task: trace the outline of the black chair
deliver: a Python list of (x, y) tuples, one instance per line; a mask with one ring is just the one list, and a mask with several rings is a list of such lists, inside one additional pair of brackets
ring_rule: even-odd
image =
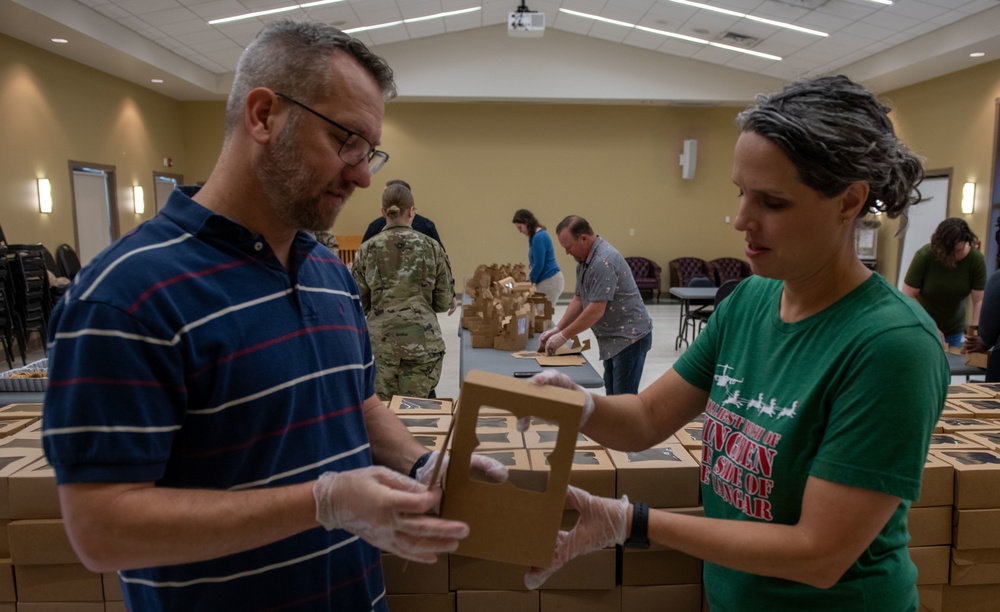
[[(15, 314), (9, 298), (10, 294), (8, 287), (10, 280), (6, 246), (0, 245), (0, 338), (3, 344), (5, 358), (9, 369), (13, 369), (15, 334)], [(26, 366), (26, 360), (22, 352), (22, 359)]]
[(61, 244), (56, 251), (56, 257), (61, 271), (61, 275), (73, 280), (81, 268), (80, 262), (76, 252), (73, 247), (67, 244)]
[(722, 301), (731, 294), (736, 287), (743, 279), (730, 279), (723, 282), (717, 290), (713, 305), (711, 309), (697, 311), (692, 314), (696, 314), (697, 326), (696, 333), (700, 333), (706, 323), (712, 314)]
[[(681, 337), (686, 338), (690, 328), (693, 341), (696, 334), (698, 322), (702, 320), (702, 317), (706, 318), (711, 311), (713, 300), (709, 299), (705, 300), (691, 300), (686, 314), (681, 323)], [(711, 288), (715, 286), (711, 278), (706, 275), (700, 274), (696, 274), (688, 279), (686, 286), (694, 288), (700, 287), (707, 288)]]
[(40, 336), (41, 345), (47, 357), (47, 319), (50, 303), (48, 275), (44, 255), (44, 248), (40, 243), (31, 245), (9, 245), (9, 252), (13, 254), (10, 260), (13, 291), (13, 303), (20, 327), (18, 341), (23, 360), (27, 352), (27, 338), (33, 332), (37, 332)]

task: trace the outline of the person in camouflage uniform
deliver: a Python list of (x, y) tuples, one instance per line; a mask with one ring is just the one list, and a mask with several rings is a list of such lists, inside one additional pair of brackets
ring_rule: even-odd
[(368, 323), (376, 369), (375, 390), (382, 399), (387, 400), (393, 395), (428, 397), (439, 381), (445, 346), (436, 313), (448, 311), (454, 297), (453, 281), (447, 256), (440, 243), (411, 228), (415, 212), (413, 194), (401, 185), (388, 185), (383, 193), (382, 213), (388, 221), (385, 229), (361, 245), (355, 257), (352, 274), (357, 284)]

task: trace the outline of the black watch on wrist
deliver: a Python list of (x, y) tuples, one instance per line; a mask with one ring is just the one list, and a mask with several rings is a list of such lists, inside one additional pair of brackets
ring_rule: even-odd
[(430, 458), (434, 451), (431, 451), (424, 454), (418, 458), (411, 468), (409, 474), (410, 478), (416, 479), (416, 475), (419, 469), (425, 465)]
[(648, 524), (649, 510), (648, 505), (644, 502), (634, 502), (633, 507), (632, 523), (630, 534), (624, 543), (624, 547), (639, 549), (647, 549), (651, 546), (648, 537)]

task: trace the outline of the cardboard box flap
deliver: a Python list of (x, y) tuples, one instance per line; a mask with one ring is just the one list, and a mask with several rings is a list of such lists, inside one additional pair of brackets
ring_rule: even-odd
[[(459, 544), (457, 554), (484, 559), (542, 567), (551, 566), (556, 538), (560, 524), (584, 399), (582, 392), (541, 385), (475, 369), (464, 379), (452, 433), (451, 457), (448, 467), (441, 517), (467, 522), (471, 534)], [(485, 406), (505, 409), (516, 417), (538, 416), (559, 424), (559, 438), (550, 456), (550, 470), (546, 491), (527, 490), (510, 483), (491, 483), (472, 477), (470, 470), (471, 456), (478, 446), (476, 427), (480, 408)]]
[[(590, 349), (590, 340), (588, 339), (581, 342), (578, 335), (567, 339), (565, 344), (555, 350), (554, 355), (566, 355), (577, 354)], [(539, 346), (537, 350), (540, 353), (546, 352), (544, 348)]]

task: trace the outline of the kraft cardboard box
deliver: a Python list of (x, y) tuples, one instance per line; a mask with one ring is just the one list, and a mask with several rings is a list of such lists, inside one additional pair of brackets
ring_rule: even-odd
[(924, 507), (911, 508), (908, 514), (908, 527), (911, 538), (909, 543), (909, 547), (918, 547), (942, 545), (950, 545), (952, 541), (952, 520), (953, 506), (930, 506)]
[(931, 437), (929, 449), (934, 450), (968, 449), (983, 448), (981, 444), (974, 442), (963, 434), (953, 433), (934, 433)]
[(36, 419), (42, 417), (43, 407), (43, 403), (20, 403), (16, 404), (10, 404), (0, 407), (0, 419), (16, 419), (31, 418)]
[[(527, 449), (550, 449), (554, 447), (558, 436), (558, 428), (554, 428), (550, 426), (544, 427), (537, 427), (533, 426), (523, 433), (524, 444)], [(603, 449), (602, 445), (587, 436), (581, 432), (577, 432), (575, 443), (576, 450), (591, 449)]]
[(966, 386), (974, 390), (989, 394), (995, 397), (1000, 397), (1000, 383), (996, 382), (983, 382), (972, 382), (966, 383)]
[(8, 481), (10, 504), (10, 519), (28, 519), (57, 518), (61, 517), (61, 512), (56, 485), (54, 470), (43, 457), (9, 476)]
[(981, 431), (979, 432), (962, 432), (960, 435), (986, 448), (994, 450), (1000, 450), (1000, 431)]
[(926, 506), (949, 506), (953, 504), (954, 496), (954, 466), (930, 452), (926, 458), (922, 479), (921, 493), (919, 499), (911, 505), (911, 509)]
[[(452, 554), (449, 561), (449, 586), (451, 590), (488, 590), (492, 589), (508, 591), (526, 590), (524, 576), (530, 566), (480, 559)], [(539, 590), (572, 590), (610, 589), (615, 587), (617, 565), (615, 548), (607, 548), (574, 558), (550, 576)]]
[(399, 415), (400, 420), (407, 429), (413, 434), (447, 434), (452, 422), (452, 415)]
[(529, 319), (531, 307), (526, 304), (502, 319), (500, 333), (493, 338), (493, 348), (498, 350), (513, 351), (525, 349), (529, 335), (534, 333), (533, 318)]
[(456, 598), (455, 593), (432, 594), (387, 594), (387, 601), (391, 612), (456, 612)]
[(486, 591), (456, 591), (456, 612), (538, 612), (540, 603), (539, 591), (526, 591), (522, 592), (514, 591), (484, 590)]
[(62, 565), (15, 565), (15, 578), (19, 602), (103, 602), (103, 584), (101, 575), (90, 571), (78, 564), (64, 564)]
[[(112, 606), (108, 608), (108, 602), (18, 602), (17, 607), (17, 612), (125, 612), (123, 602), (113, 602)], [(120, 607), (113, 605), (121, 603)]]
[(626, 586), (639, 586), (689, 584), (701, 584), (703, 563), (701, 559), (672, 549), (653, 549), (643, 550), (623, 548), (621, 559), (621, 585)]
[(414, 434), (414, 439), (428, 450), (433, 451), (441, 451), (445, 450), (446, 438), (446, 434)]
[(5, 438), (13, 436), (38, 420), (36, 416), (31, 418), (11, 419), (4, 419), (0, 420), (0, 438)]
[(390, 411), (400, 415), (452, 415), (454, 406), (453, 400), (448, 398), (418, 398), (398, 395), (392, 397), (389, 404)]
[(702, 612), (702, 584), (692, 584), (635, 586), (622, 586), (622, 612), (663, 612), (667, 610), (671, 612)]
[(918, 587), (920, 599), (920, 612), (995, 612), (1000, 595), (1000, 584), (989, 584), (987, 585), (968, 585), (964, 586), (942, 585), (928, 585)]
[(681, 444), (668, 444), (637, 452), (625, 452), (608, 449), (608, 453), (617, 469), (616, 498), (627, 494), (632, 501), (644, 501), (651, 507), (661, 508), (697, 506), (699, 502), (700, 484), (700, 465)]
[(11, 519), (10, 508), (10, 496), (9, 477), (23, 468), (39, 460), (44, 455), (40, 449), (0, 446), (0, 519)]
[(951, 433), (967, 431), (986, 431), (997, 430), (998, 426), (996, 422), (985, 419), (977, 418), (967, 418), (960, 417), (956, 418), (943, 418), (939, 419), (938, 423), (944, 433)]
[(953, 523), (952, 546), (957, 549), (977, 549), (1000, 548), (1000, 508), (978, 509), (956, 509), (953, 516)]
[(540, 591), (540, 612), (622, 612), (622, 606), (621, 587), (605, 590), (548, 590)]
[(970, 399), (960, 400), (955, 402), (960, 407), (970, 412), (974, 418), (993, 419), (1000, 418), (1000, 399), (994, 398), (986, 399)]
[[(471, 371), (463, 381), (459, 409), (456, 416), (441, 512), (442, 517), (467, 522), (471, 534), (459, 543), (457, 554), (523, 565), (548, 567), (551, 563), (568, 485), (575, 438), (578, 431), (584, 400), (582, 392), (549, 386), (541, 386), (522, 380), (482, 371)], [(550, 456), (551, 467), (547, 492), (525, 490), (510, 482), (492, 483), (470, 477), (470, 457), (477, 447), (482, 447), (482, 435), (476, 431), (481, 406), (490, 406), (507, 410), (516, 418), (539, 416), (559, 424), (560, 437)]]
[(987, 449), (970, 449), (968, 450), (937, 450), (931, 452), (953, 466), (955, 483), (954, 492), (954, 506), (961, 509), (1000, 508), (1000, 452)]
[(971, 412), (963, 408), (959, 407), (957, 401), (950, 400), (946, 400), (944, 407), (940, 416), (942, 418), (947, 418), (960, 417), (964, 418), (972, 416)]
[[(527, 449), (518, 448), (496, 450), (477, 450), (475, 454), (485, 456), (495, 459), (508, 469), (508, 480), (515, 486), (531, 490), (545, 490), (545, 481), (538, 479), (532, 471)], [(476, 473), (471, 476), (476, 477)]]
[(681, 444), (687, 449), (692, 452), (693, 457), (696, 453), (699, 458), (701, 453), (702, 439), (704, 431), (700, 424), (694, 425), (687, 425), (678, 430), (675, 435)]
[(430, 564), (412, 562), (392, 554), (383, 552), (381, 558), (386, 592), (390, 594), (443, 594), (449, 592), (449, 555), (440, 555), (436, 563)]
[(2, 558), (0, 561), (0, 602), (17, 602), (15, 586), (14, 573), (12, 563), (10, 559)]
[(14, 520), (8, 526), (12, 562), (17, 565), (60, 564), (77, 564), (81, 563), (70, 543), (62, 519), (36, 519), (32, 520)]
[(1000, 548), (992, 548), (988, 549), (968, 549), (964, 550), (950, 549), (950, 584), (958, 586), (963, 585), (1000, 584)]
[(102, 581), (104, 592), (104, 597), (105, 601), (123, 601), (123, 594), (119, 578), (116, 572), (104, 572), (102, 575)]
[[(584, 490), (596, 496), (611, 498), (616, 498), (616, 469), (604, 448), (598, 449), (578, 449), (574, 452), (569, 480), (570, 485)], [(550, 468), (548, 459), (549, 451), (542, 449), (529, 449), (529, 457), (532, 471), (544, 473), (547, 477)]]
[(947, 400), (984, 399), (995, 397), (996, 394), (979, 385), (971, 384), (953, 384), (948, 386), (947, 393)]
[(914, 547), (910, 546), (908, 550), (912, 561), (916, 565), (918, 572), (917, 585), (931, 584), (947, 584), (949, 579), (950, 559), (951, 550), (949, 546), (928, 546)]

